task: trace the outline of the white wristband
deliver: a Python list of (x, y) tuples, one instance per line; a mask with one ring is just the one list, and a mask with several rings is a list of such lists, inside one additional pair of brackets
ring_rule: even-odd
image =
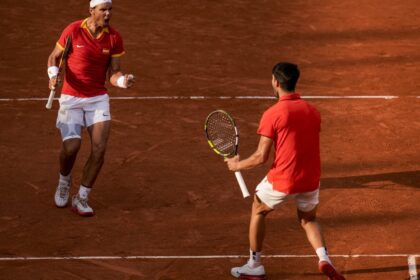
[(49, 78), (50, 79), (57, 76), (59, 71), (59, 68), (56, 66), (50, 66), (47, 71)]
[(125, 75), (121, 75), (117, 80), (116, 82), (118, 87), (122, 88), (126, 88), (125, 81)]

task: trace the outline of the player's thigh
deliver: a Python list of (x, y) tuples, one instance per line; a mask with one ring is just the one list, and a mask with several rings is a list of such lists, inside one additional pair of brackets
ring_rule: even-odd
[(319, 203), (319, 188), (314, 191), (304, 193), (300, 193), (295, 195), (295, 199), (297, 207), (298, 216), (301, 221), (303, 219), (309, 221), (316, 219), (317, 207)]
[(71, 139), (81, 139), (81, 131), (84, 124), (84, 115), (83, 110), (79, 109), (68, 109), (60, 108), (59, 112), (57, 117), (56, 126), (60, 131), (63, 143), (64, 142)]
[(254, 196), (254, 200), (252, 206), (252, 214), (255, 215), (265, 215), (269, 213), (274, 210), (274, 209), (270, 207), (266, 204), (255, 194)]
[(93, 148), (104, 149), (106, 145), (109, 135), (110, 129), (111, 123), (110, 125), (111, 116), (110, 112), (109, 99), (108, 95), (104, 95), (102, 96), (94, 97), (87, 102), (83, 109), (85, 113), (85, 121), (88, 132), (91, 138)]
[(85, 114), (84, 117), (86, 125), (88, 128), (98, 123), (106, 122), (111, 120), (110, 108), (108, 95), (104, 95), (102, 96), (94, 97), (87, 100), (83, 108)]
[(87, 127), (88, 132), (90, 136), (93, 149), (97, 149), (101, 150), (105, 149), (109, 136), (110, 133), (111, 123), (110, 121), (101, 121), (103, 122), (98, 122), (91, 125), (91, 126)]
[(267, 180), (266, 176), (258, 185), (256, 188), (256, 197), (265, 205), (270, 209), (272, 210), (278, 207), (285, 202), (291, 198), (288, 194), (284, 193), (274, 190), (273, 185)]

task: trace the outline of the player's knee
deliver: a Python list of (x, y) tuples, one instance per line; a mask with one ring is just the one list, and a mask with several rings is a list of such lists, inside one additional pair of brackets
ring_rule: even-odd
[(316, 222), (316, 207), (311, 210), (306, 212), (301, 210), (302, 209), (298, 209), (298, 218), (302, 227), (304, 227), (309, 223)]
[(95, 143), (97, 144), (93, 144), (92, 149), (92, 155), (95, 159), (95, 160), (99, 161), (103, 161), (104, 159), (106, 148), (106, 144), (102, 143)]
[(65, 141), (64, 140), (62, 147), (62, 152), (67, 156), (73, 156), (77, 154), (80, 149), (81, 143), (82, 142), (78, 139), (70, 139)]
[(312, 216), (314, 217), (301, 218), (300, 221), (301, 226), (304, 228), (309, 224), (311, 223), (315, 223), (316, 221), (316, 216)]
[(252, 209), (253, 215), (262, 215), (264, 216), (271, 212), (272, 210), (274, 210), (269, 207), (263, 202), (260, 199), (257, 195), (254, 195), (254, 199)]
[(60, 130), (63, 142), (65, 142), (76, 139), (81, 139), (81, 132), (82, 126), (79, 124), (68, 124), (64, 122), (60, 122), (60, 120), (57, 125), (57, 126)]

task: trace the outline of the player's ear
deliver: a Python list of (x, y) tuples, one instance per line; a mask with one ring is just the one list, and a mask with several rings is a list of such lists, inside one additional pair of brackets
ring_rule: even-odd
[(279, 87), (279, 83), (277, 79), (276, 79), (274, 75), (272, 75), (272, 83), (273, 87)]

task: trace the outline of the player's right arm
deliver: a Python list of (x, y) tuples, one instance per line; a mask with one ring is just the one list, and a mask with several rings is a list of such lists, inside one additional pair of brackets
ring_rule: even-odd
[(55, 71), (58, 71), (58, 66), (60, 58), (63, 52), (63, 48), (60, 48), (57, 44), (51, 53), (48, 58), (47, 64), (48, 68), (49, 83), (49, 87), (51, 90), (55, 88), (60, 81), (57, 81), (57, 75)]
[(257, 149), (251, 156), (241, 161), (238, 155), (232, 158), (225, 159), (228, 165), (229, 170), (234, 171), (238, 171), (247, 169), (251, 169), (265, 163), (268, 159), (273, 141), (271, 138), (261, 135), (259, 143)]
[(113, 86), (123, 88), (129, 88), (135, 83), (135, 79), (134, 75), (130, 74), (123, 74), (121, 70), (120, 61), (120, 57), (111, 57), (111, 60), (109, 70), (110, 82)]

